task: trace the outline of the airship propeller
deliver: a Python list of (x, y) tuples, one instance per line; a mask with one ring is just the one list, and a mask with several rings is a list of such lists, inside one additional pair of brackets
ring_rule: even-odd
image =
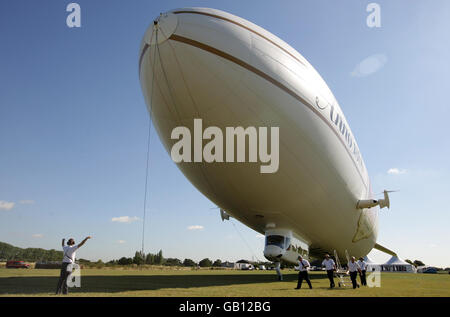
[(384, 195), (384, 199), (377, 199), (379, 200), (373, 199), (368, 199), (360, 200), (357, 202), (356, 209), (360, 209), (372, 208), (379, 205), (380, 209), (387, 207), (389, 210), (390, 206), (390, 202), (388, 193), (394, 192), (398, 192), (400, 190), (385, 190), (381, 193), (379, 193)]

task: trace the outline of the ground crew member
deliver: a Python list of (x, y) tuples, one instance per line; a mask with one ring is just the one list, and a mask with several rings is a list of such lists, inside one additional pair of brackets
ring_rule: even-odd
[(362, 257), (361, 257), (358, 262), (357, 262), (359, 266), (361, 271), (360, 270), (360, 275), (361, 285), (365, 286), (367, 285), (366, 278), (366, 274), (367, 264)]
[(334, 271), (336, 270), (336, 266), (334, 260), (331, 258), (330, 257), (328, 253), (327, 255), (326, 253), (325, 258), (322, 263), (322, 266), (324, 266), (326, 270), (328, 278), (330, 281), (330, 288), (334, 288), (335, 287), (334, 278)]
[(357, 275), (361, 270), (358, 264), (355, 260), (355, 259), (354, 255), (348, 263), (348, 268), (351, 280), (353, 285), (353, 289), (357, 288), (358, 287), (359, 289), (359, 285), (357, 282)]
[(67, 242), (67, 246), (64, 246), (65, 239), (62, 240), (62, 245), (64, 254), (63, 255), (62, 265), (61, 269), (60, 276), (57, 287), (56, 294), (62, 294), (60, 293), (67, 294), (68, 292), (67, 279), (70, 275), (72, 273), (71, 266), (68, 269), (68, 266), (76, 262), (75, 261), (76, 250), (82, 246), (83, 246), (86, 241), (92, 237), (88, 236), (82, 242), (75, 246), (75, 242), (73, 238), (70, 238)]
[(309, 286), (310, 289), (312, 289), (312, 286), (309, 278), (308, 271), (309, 266), (310, 268), (310, 263), (305, 259), (301, 258), (303, 257), (301, 256), (298, 257), (299, 268), (298, 283), (296, 288), (294, 289), (300, 289), (304, 278), (305, 280)]

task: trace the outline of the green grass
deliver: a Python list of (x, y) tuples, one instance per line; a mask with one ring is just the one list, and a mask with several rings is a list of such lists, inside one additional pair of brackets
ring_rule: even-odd
[[(276, 274), (272, 271), (201, 270), (140, 270), (136, 269), (124, 270), (103, 268), (105, 269), (82, 269), (81, 288), (72, 288), (70, 296), (184, 296), (188, 297), (201, 296), (230, 296), (234, 297), (243, 296), (278, 296), (282, 297), (293, 296), (437, 296), (450, 296), (450, 274), (419, 274), (397, 273), (383, 273), (381, 277), (381, 288), (370, 288), (366, 287), (357, 289), (343, 288), (328, 289), (328, 280), (323, 272), (311, 272), (311, 278), (313, 289), (309, 290), (304, 283), (302, 290), (294, 290), (297, 279), (297, 272), (284, 270), (284, 282), (276, 281)], [(59, 270), (25, 269), (20, 270), (0, 268), (0, 296), (53, 296), (59, 276)]]

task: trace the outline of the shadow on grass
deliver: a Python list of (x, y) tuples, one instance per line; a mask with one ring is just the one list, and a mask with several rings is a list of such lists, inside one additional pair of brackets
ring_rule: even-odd
[[(71, 288), (70, 293), (113, 293), (130, 291), (149, 290), (155, 290), (171, 288), (177, 289), (216, 286), (227, 286), (243, 284), (268, 283), (277, 283), (276, 279), (276, 275), (243, 274), (217, 275), (188, 275), (156, 275), (128, 276), (124, 275), (120, 276), (81, 276), (81, 288)], [(0, 295), (11, 294), (50, 294), (55, 293), (58, 277), (38, 276), (30, 277), (12, 277), (0, 278)], [(283, 274), (284, 282), (297, 282), (297, 274), (291, 273), (289, 274)], [(326, 275), (310, 275), (311, 280), (326, 278)]]

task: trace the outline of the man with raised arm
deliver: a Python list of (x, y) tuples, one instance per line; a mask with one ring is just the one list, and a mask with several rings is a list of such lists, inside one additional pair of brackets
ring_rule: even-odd
[(88, 236), (82, 242), (75, 246), (75, 242), (73, 238), (70, 238), (67, 242), (67, 246), (64, 245), (66, 239), (62, 239), (63, 257), (60, 275), (57, 287), (56, 294), (61, 294), (61, 292), (64, 294), (68, 294), (68, 290), (67, 281), (68, 278), (72, 272), (72, 266), (75, 262), (76, 250), (85, 244), (86, 241), (92, 237)]

